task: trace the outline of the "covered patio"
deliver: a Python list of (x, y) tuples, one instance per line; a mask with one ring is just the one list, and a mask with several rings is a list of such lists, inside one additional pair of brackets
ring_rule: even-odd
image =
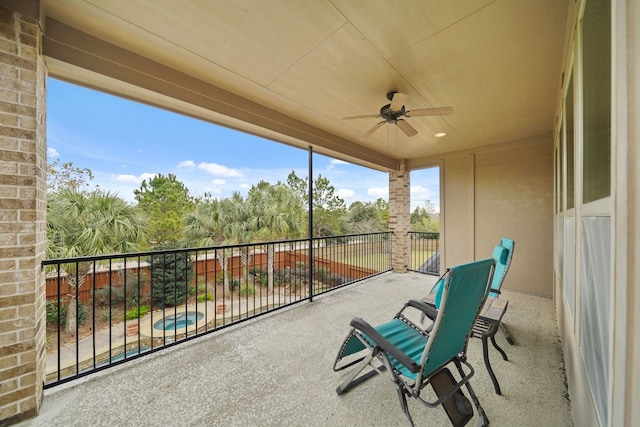
[[(394, 386), (385, 378), (377, 376), (341, 397), (334, 390), (345, 374), (332, 371), (334, 358), (348, 330), (351, 318), (360, 316), (374, 324), (390, 319), (407, 299), (423, 297), (438, 278), (417, 273), (386, 273), (314, 299), (313, 303), (305, 303), (154, 354), (46, 391), (40, 413), (36, 418), (23, 422), (22, 426), (111, 425), (195, 425), (388, 426), (405, 425), (405, 419), (399, 407)], [(507, 291), (500, 298), (509, 298), (509, 307), (504, 319), (516, 343), (510, 346), (500, 333), (497, 338), (510, 360), (506, 362), (490, 347), (490, 357), (503, 391), (503, 396), (496, 395), (482, 360), (481, 340), (472, 339), (469, 346), (470, 361), (476, 372), (471, 381), (493, 426), (573, 426), (560, 341), (551, 299)], [(411, 400), (409, 404), (416, 426), (450, 425), (442, 408), (428, 409)]]
[[(447, 267), (483, 258), (503, 235), (518, 241), (517, 255), (504, 286), (511, 301), (506, 318), (517, 345), (505, 345), (510, 362), (492, 357), (505, 396), (496, 396), (482, 364), (480, 342), (473, 341), (470, 353), (476, 372), (473, 383), (493, 425), (572, 425), (619, 426), (640, 426), (640, 315), (640, 238), (640, 111), (639, 54), (640, 2), (633, 0), (485, 0), (468, 2), (356, 0), (193, 2), (102, 0), (0, 0), (0, 134), (0, 409), (0, 425), (135, 424), (151, 421), (191, 425), (402, 425), (404, 421), (392, 388), (377, 378), (341, 398), (334, 394), (341, 377), (330, 369), (351, 317), (361, 316), (373, 323), (388, 319), (405, 299), (425, 295), (430, 278), (407, 272), (411, 207), (412, 171), (437, 166), (440, 176), (441, 266)], [(49, 76), (296, 147), (388, 173), (389, 230), (393, 248), (390, 273), (302, 305), (146, 357), (46, 393), (46, 273), (44, 269), (47, 221), (47, 80)], [(418, 425), (447, 424), (442, 412), (412, 407)], [(393, 109), (394, 93), (402, 94)]]

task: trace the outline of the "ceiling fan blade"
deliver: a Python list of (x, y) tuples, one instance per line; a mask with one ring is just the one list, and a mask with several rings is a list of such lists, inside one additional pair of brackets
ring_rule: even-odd
[(393, 111), (398, 111), (401, 109), (405, 102), (408, 97), (408, 95), (403, 93), (395, 92), (391, 101), (390, 108)]
[(415, 136), (418, 133), (416, 129), (403, 119), (399, 119), (398, 121), (397, 119), (396, 125), (409, 137)]
[(360, 118), (377, 118), (381, 116), (378, 114), (374, 114), (372, 115), (366, 115), (352, 116), (344, 117), (340, 120), (362, 119)]
[(408, 111), (405, 114), (406, 117), (425, 116), (450, 115), (454, 111), (452, 107), (437, 107), (435, 108), (427, 108)]
[(383, 120), (384, 121), (381, 121), (375, 125), (367, 132), (360, 138), (360, 142), (361, 141), (365, 139), (371, 135), (384, 124), (387, 122)]

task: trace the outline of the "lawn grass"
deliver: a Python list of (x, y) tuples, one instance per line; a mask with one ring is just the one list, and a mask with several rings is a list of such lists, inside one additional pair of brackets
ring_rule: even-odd
[[(373, 253), (371, 254), (361, 254), (354, 256), (348, 256), (344, 258), (334, 260), (347, 264), (359, 266), (359, 267), (370, 268), (378, 266), (384, 266), (389, 265), (389, 253)], [(436, 251), (430, 250), (422, 250), (424, 251), (415, 250), (410, 253), (410, 262), (408, 268), (411, 270), (416, 270), (426, 262)]]

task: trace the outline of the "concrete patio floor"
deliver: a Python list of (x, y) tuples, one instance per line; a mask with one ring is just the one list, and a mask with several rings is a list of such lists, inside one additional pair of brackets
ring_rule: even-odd
[[(425, 296), (437, 278), (416, 273), (387, 273), (316, 298), (313, 303), (305, 303), (261, 317), (54, 388), (46, 391), (40, 414), (19, 426), (127, 426), (132, 425), (228, 426), (404, 426), (406, 421), (398, 403), (394, 386), (384, 376), (377, 376), (342, 396), (336, 395), (335, 389), (347, 372), (333, 372), (332, 367), (338, 349), (349, 330), (349, 321), (354, 317), (361, 317), (374, 325), (390, 319), (406, 300)], [(504, 362), (498, 352), (490, 348), (491, 361), (504, 395), (496, 395), (482, 359), (482, 341), (472, 338), (469, 347), (469, 360), (476, 371), (471, 381), (492, 426), (573, 426), (567, 391), (560, 343), (551, 299), (505, 291), (500, 298), (509, 298), (509, 307), (504, 319), (516, 344), (508, 345), (500, 332), (496, 338), (510, 359)], [(450, 426), (442, 408), (428, 409), (411, 398), (409, 405), (416, 426)]]

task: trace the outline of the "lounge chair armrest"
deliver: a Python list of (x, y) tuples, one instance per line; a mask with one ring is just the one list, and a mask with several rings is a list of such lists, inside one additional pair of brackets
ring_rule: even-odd
[(436, 308), (432, 305), (420, 300), (416, 300), (412, 299), (407, 302), (406, 305), (417, 309), (424, 313), (426, 317), (433, 321), (436, 319), (438, 312)]
[(392, 344), (380, 334), (369, 324), (361, 318), (353, 318), (349, 325), (363, 332), (370, 338), (383, 350), (388, 353), (413, 373), (416, 373), (420, 371), (420, 366), (417, 364), (408, 356)]

